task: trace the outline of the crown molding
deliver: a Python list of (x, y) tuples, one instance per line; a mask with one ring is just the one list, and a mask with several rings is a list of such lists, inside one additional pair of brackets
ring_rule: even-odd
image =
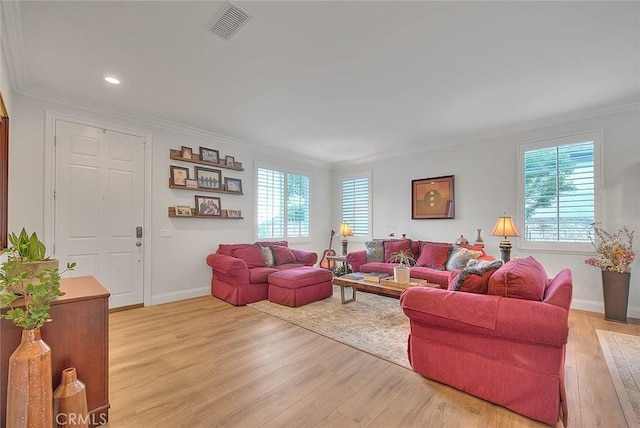
[(331, 163), (333, 169), (342, 169), (391, 158), (405, 157), (409, 155), (423, 153), (442, 148), (482, 141), (487, 139), (501, 137), (574, 122), (587, 119), (609, 115), (640, 108), (640, 98), (633, 98), (620, 101), (595, 108), (576, 111), (518, 123), (456, 138), (438, 140), (425, 147), (425, 143), (416, 144), (402, 149), (401, 153), (390, 155), (388, 151), (380, 152), (364, 157), (349, 161)]
[(0, 1), (0, 8), (2, 16), (2, 47), (4, 52), (7, 57), (7, 67), (9, 71), (10, 81), (14, 91), (18, 91), (28, 83), (28, 77), (23, 55), (24, 49), (21, 25), (21, 10), (19, 1), (3, 1)]

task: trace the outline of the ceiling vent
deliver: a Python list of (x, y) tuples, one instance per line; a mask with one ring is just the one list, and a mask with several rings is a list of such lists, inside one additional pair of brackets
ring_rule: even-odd
[(232, 2), (227, 2), (209, 24), (209, 31), (227, 41), (233, 37), (252, 17), (249, 13)]

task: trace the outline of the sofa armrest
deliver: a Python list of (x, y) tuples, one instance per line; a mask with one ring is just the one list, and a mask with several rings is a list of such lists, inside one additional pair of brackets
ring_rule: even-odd
[(301, 263), (308, 266), (313, 266), (317, 261), (318, 257), (317, 253), (301, 250), (291, 249), (291, 250), (296, 258), (297, 262)]
[(414, 287), (404, 291), (400, 300), (401, 307), (412, 323), (444, 329), (463, 331), (472, 334), (487, 335), (525, 342), (546, 344), (552, 346), (562, 346), (567, 343), (568, 333), (568, 310), (542, 302), (498, 296), (459, 292), (423, 287)]
[(206, 259), (207, 264), (212, 268), (214, 275), (228, 282), (232, 281), (235, 282), (249, 282), (249, 270), (247, 265), (244, 260), (235, 257), (219, 254), (210, 254)]
[(346, 257), (348, 263), (353, 271), (354, 272), (359, 272), (360, 268), (363, 264), (367, 263), (367, 259), (366, 250), (360, 250), (348, 253)]

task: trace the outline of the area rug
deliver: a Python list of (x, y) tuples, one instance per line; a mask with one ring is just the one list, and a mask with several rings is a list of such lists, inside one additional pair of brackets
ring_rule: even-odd
[[(334, 286), (334, 292), (332, 297), (295, 308), (279, 305), (266, 300), (249, 304), (248, 306), (314, 332), (384, 359), (410, 369), (407, 357), (407, 342), (409, 331), (409, 322), (399, 305), (399, 300), (369, 293), (358, 292), (356, 302), (341, 304), (339, 287)], [(347, 297), (351, 297), (351, 289), (345, 290)]]
[(611, 376), (622, 408), (629, 427), (640, 426), (640, 337), (631, 335), (596, 329), (596, 333)]

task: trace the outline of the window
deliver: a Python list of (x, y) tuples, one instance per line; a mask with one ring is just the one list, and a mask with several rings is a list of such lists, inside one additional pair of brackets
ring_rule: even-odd
[(563, 243), (572, 244), (589, 243), (589, 234), (591, 226), (595, 221), (598, 208), (597, 203), (599, 152), (600, 137), (598, 133), (590, 133), (521, 145), (522, 174), (521, 181), (523, 194), (521, 200), (521, 217), (524, 228), (522, 232), (523, 247), (531, 249), (546, 247), (540, 243)]
[(369, 179), (368, 175), (355, 177), (345, 178), (342, 181), (342, 221), (349, 224), (355, 236), (369, 236), (370, 232), (370, 222)]
[(279, 171), (262, 168), (257, 169), (257, 238), (292, 238), (309, 236), (309, 178), (305, 176), (290, 174)]

